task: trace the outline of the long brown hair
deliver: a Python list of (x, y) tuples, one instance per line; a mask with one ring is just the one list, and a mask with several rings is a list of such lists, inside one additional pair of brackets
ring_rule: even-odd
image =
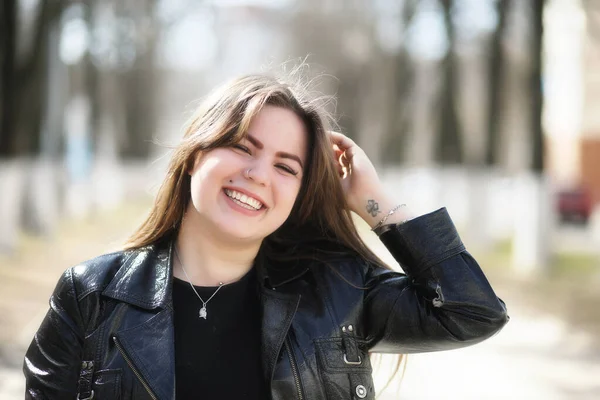
[(315, 96), (310, 91), (310, 83), (303, 78), (302, 69), (299, 65), (284, 77), (266, 74), (247, 75), (233, 80), (219, 88), (207, 97), (185, 125), (183, 139), (175, 149), (170, 161), (166, 175), (147, 218), (126, 242), (125, 248), (129, 249), (142, 247), (171, 236), (178, 232), (190, 199), (190, 177), (188, 173), (198, 155), (220, 147), (231, 146), (243, 139), (252, 120), (266, 104), (288, 109), (296, 113), (304, 123), (308, 134), (309, 152), (300, 190), (290, 215), (282, 226), (263, 240), (260, 251), (265, 257), (277, 260), (325, 259), (333, 253), (358, 255), (366, 262), (382, 266), (386, 266), (362, 241), (354, 224), (337, 171), (331, 142), (328, 132), (335, 122), (324, 106), (330, 98), (323, 96)]

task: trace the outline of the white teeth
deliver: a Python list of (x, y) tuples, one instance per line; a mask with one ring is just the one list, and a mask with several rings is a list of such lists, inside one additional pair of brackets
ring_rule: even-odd
[(246, 195), (236, 191), (228, 189), (225, 189), (225, 193), (231, 198), (238, 204), (243, 206), (248, 209), (257, 210), (262, 207), (262, 203), (255, 199), (247, 196)]
[(244, 208), (251, 210), (256, 210), (255, 208), (236, 199), (233, 199), (234, 202), (239, 205), (243, 207)]

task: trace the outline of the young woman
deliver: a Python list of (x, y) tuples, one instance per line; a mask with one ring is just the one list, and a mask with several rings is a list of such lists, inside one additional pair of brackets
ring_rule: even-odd
[[(351, 139), (328, 130), (323, 107), (304, 93), (301, 87), (267, 75), (249, 75), (233, 81), (212, 94), (189, 121), (183, 140), (174, 152), (167, 174), (150, 214), (123, 251), (104, 255), (66, 270), (50, 299), (49, 311), (25, 356), (26, 398), (133, 399), (374, 399), (369, 352), (408, 353), (453, 349), (479, 343), (499, 331), (508, 320), (504, 303), (497, 297), (477, 263), (465, 249), (445, 208), (414, 218), (403, 204), (387, 196), (368, 157)], [(350, 210), (362, 217), (376, 232), (407, 274), (394, 272), (381, 263), (363, 244), (352, 222)]]

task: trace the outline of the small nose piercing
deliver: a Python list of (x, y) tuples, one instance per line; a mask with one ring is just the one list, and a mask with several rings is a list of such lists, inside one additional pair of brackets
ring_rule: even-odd
[(247, 168), (249, 169), (245, 170), (245, 177), (248, 179), (250, 179), (250, 174), (251, 168)]

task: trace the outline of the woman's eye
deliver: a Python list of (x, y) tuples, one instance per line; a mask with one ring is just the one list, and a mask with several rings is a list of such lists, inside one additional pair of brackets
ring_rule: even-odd
[(295, 176), (299, 173), (289, 167), (285, 165), (280, 164), (276, 167), (290, 174)]
[(249, 148), (243, 145), (239, 144), (235, 144), (233, 147), (242, 151), (248, 154), (251, 154)]

